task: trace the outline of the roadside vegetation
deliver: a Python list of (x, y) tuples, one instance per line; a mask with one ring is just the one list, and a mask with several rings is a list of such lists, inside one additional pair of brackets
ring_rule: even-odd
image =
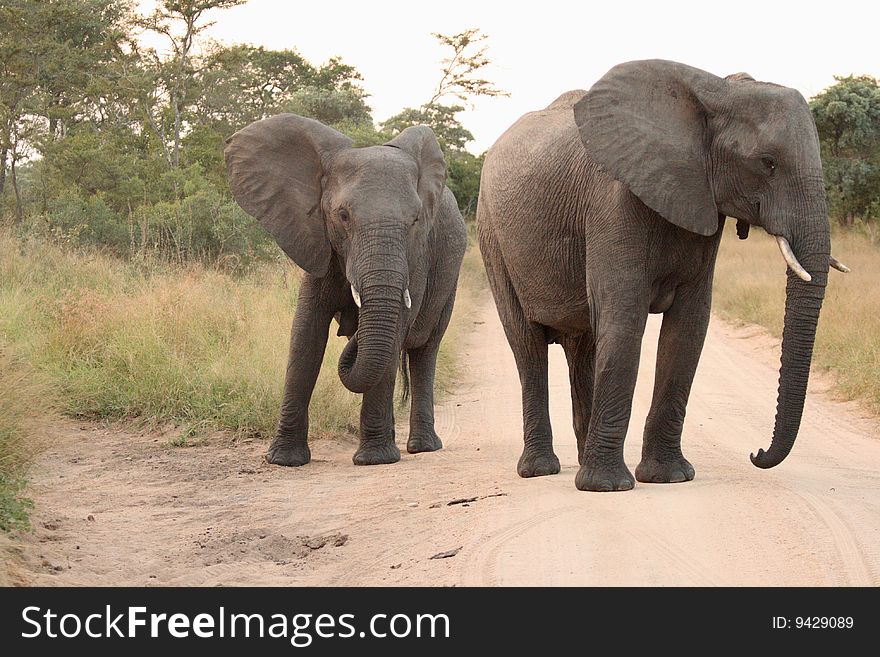
[(24, 491), (26, 470), (30, 458), (40, 446), (39, 435), (46, 422), (54, 414), (54, 399), (51, 390), (42, 376), (25, 362), (6, 341), (0, 338), (0, 531), (9, 532), (25, 529), (29, 526), (27, 514), (30, 504)]
[[(95, 420), (179, 427), (172, 445), (187, 446), (213, 430), (233, 435), (271, 435), (277, 418), (300, 274), (261, 228), (234, 203), (227, 187), (223, 153), (224, 139), (251, 122), (287, 111), (317, 119), (350, 136), (358, 147), (384, 143), (411, 125), (426, 124), (433, 128), (446, 157), (449, 184), (465, 216), (475, 212), (482, 158), (466, 150), (473, 137), (457, 118), (472, 97), (505, 94), (482, 76), (487, 58), (486, 36), (474, 28), (452, 35), (433, 34), (441, 56), (438, 86), (424, 103), (377, 122), (357, 69), (335, 57), (321, 64), (309, 62), (294, 48), (281, 50), (212, 41), (205, 32), (218, 12), (243, 4), (245, 0), (159, 0), (149, 11), (129, 0), (10, 0), (0, 8), (0, 315), (0, 535), (27, 528), (26, 476), (28, 463), (42, 442), (44, 422), (55, 413)], [(311, 408), (311, 428), (316, 436), (356, 432), (360, 399), (343, 388), (335, 371), (344, 340), (336, 337), (334, 324)], [(455, 379), (457, 337), (472, 305), (472, 294), (462, 289), (448, 342), (442, 347), (437, 380), (441, 389)]]
[[(281, 400), (289, 335), (301, 274), (285, 257), (261, 265), (244, 274), (233, 274), (195, 262), (182, 267), (159, 260), (134, 262), (95, 252), (76, 252), (42, 240), (22, 240), (0, 232), (0, 529), (11, 531), (26, 528), (28, 502), (22, 494), (28, 460), (40, 445), (45, 421), (57, 410), (69, 416), (104, 421), (120, 421), (144, 427), (177, 426), (174, 445), (184, 446), (213, 430), (232, 436), (272, 436)], [(332, 324), (325, 359), (310, 408), (311, 433), (316, 437), (355, 433), (361, 398), (344, 389), (335, 370), (345, 340), (336, 336), (336, 323)], [(473, 324), (472, 316), (481, 287), (482, 267), (477, 249), (471, 246), (466, 256), (454, 315), (438, 360), (437, 386), (441, 397), (460, 371), (459, 350), (464, 334)]]

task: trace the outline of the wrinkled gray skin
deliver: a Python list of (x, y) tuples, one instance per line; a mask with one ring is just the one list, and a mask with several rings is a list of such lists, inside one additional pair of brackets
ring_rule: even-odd
[[(453, 307), (458, 274), (466, 243), (466, 230), (452, 193), (445, 187), (446, 165), (433, 131), (424, 126), (408, 128), (386, 145), (354, 149), (348, 137), (316, 121), (287, 113), (254, 123), (229, 138), (225, 153), (231, 190), (242, 208), (261, 222), (291, 259), (305, 270), (292, 329), (283, 401), (276, 435), (266, 458), (270, 463), (294, 467), (309, 463), (308, 406), (321, 365), (332, 318), (337, 318), (340, 334), (350, 338), (339, 360), (339, 376), (348, 390), (364, 394), (360, 422), (360, 444), (352, 460), (358, 465), (393, 463), (401, 457), (395, 442), (393, 402), (396, 375), (401, 351), (408, 355), (412, 397), (408, 451), (412, 453), (438, 450), (443, 446), (434, 429), (433, 389), (436, 355)], [(354, 303), (352, 287), (360, 293), (361, 309)], [(406, 308), (407, 290), (412, 307)]]
[(771, 447), (752, 456), (753, 464), (764, 469), (780, 464), (792, 448), (801, 419), (815, 334), (829, 268), (829, 229), (817, 133), (806, 101), (796, 90), (754, 81), (744, 73), (724, 79), (682, 64), (655, 60), (624, 63), (610, 70), (590, 91), (569, 91), (544, 110), (525, 115), (493, 145), (485, 161), (477, 217), (480, 245), (495, 299), (521, 378), (525, 446), (517, 468), (523, 478), (558, 473), (548, 412), (547, 344), (561, 342), (569, 363), (574, 422), (581, 466), (575, 480), (578, 489), (596, 491), (629, 490), (635, 482), (623, 459), (624, 446), (647, 314), (663, 313), (652, 406), (645, 425), (642, 458), (634, 477), (643, 482), (679, 482), (693, 479), (694, 469), (681, 452), (681, 434), (687, 401), (709, 321), (713, 270), (725, 216), (738, 219), (741, 237), (752, 224), (787, 239), (813, 281), (805, 283), (789, 269), (776, 422)]

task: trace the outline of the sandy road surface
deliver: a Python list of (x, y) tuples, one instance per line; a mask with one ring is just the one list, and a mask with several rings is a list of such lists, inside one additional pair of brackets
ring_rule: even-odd
[[(25, 583), (50, 584), (575, 585), (871, 585), (880, 584), (880, 427), (852, 405), (835, 402), (813, 383), (800, 436), (791, 458), (775, 470), (761, 471), (750, 465), (747, 453), (768, 445), (775, 406), (778, 347), (756, 330), (733, 329), (713, 319), (691, 400), (685, 430), (685, 453), (698, 471), (694, 482), (670, 485), (639, 484), (631, 492), (602, 494), (577, 492), (573, 483), (577, 466), (564, 355), (558, 345), (551, 348), (551, 406), (561, 474), (527, 481), (514, 474), (521, 446), (520, 394), (516, 370), (491, 301), (487, 299), (466, 349), (472, 377), (438, 409), (438, 429), (447, 447), (437, 454), (405, 455), (399, 464), (366, 468), (350, 465), (354, 442), (320, 441), (312, 446), (314, 462), (296, 470), (269, 466), (261, 460), (266, 443), (215, 441), (197, 448), (169, 448), (168, 436), (136, 435), (69, 424), (57, 428), (56, 445), (45, 453), (34, 470), (35, 532), (22, 544)], [(643, 424), (650, 400), (658, 319), (652, 316), (644, 343), (641, 373), (625, 455), (631, 470), (637, 465)], [(431, 559), (434, 554), (459, 548), (455, 557)], [(476, 501), (449, 505), (452, 500), (474, 497)], [(405, 442), (405, 426), (397, 434)]]

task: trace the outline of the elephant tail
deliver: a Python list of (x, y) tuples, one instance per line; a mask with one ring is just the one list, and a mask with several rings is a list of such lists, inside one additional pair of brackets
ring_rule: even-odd
[(400, 406), (404, 405), (408, 401), (410, 394), (410, 382), (407, 351), (404, 348), (400, 353), (400, 376), (402, 383), (402, 389), (400, 401)]

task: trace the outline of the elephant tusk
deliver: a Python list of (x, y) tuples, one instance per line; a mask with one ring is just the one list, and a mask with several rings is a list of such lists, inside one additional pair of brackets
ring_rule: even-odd
[(832, 268), (836, 269), (841, 272), (848, 273), (852, 270), (850, 268), (838, 260), (832, 255), (829, 260), (829, 263)]
[(811, 275), (804, 269), (795, 256), (788, 241), (783, 236), (776, 236), (776, 240), (783, 257), (788, 265), (799, 278), (806, 282), (811, 282)]
[(412, 303), (410, 293), (408, 288), (404, 290), (403, 297), (403, 302), (406, 308), (410, 310)]
[(361, 298), (358, 292), (354, 286), (352, 285), (351, 287), (351, 291), (353, 299), (355, 303), (358, 308), (361, 308)]

